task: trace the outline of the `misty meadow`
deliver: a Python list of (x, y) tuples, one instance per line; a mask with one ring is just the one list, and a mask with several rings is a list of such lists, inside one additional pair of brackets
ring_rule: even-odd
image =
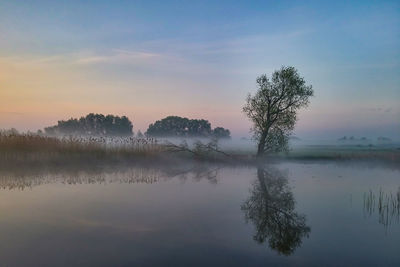
[(142, 1), (6, 1), (0, 2), (0, 68), (0, 266), (347, 266), (400, 266), (400, 195), (399, 22), (399, 5), (396, 1), (322, 2)]

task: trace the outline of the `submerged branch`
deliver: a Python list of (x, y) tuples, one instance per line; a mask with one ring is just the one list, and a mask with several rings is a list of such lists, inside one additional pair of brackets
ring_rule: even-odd
[(171, 142), (167, 141), (164, 146), (167, 152), (188, 152), (198, 157), (203, 158), (208, 158), (216, 154), (222, 155), (226, 157), (233, 159), (237, 159), (234, 156), (223, 151), (218, 148), (217, 140), (213, 140), (206, 144), (201, 143), (203, 142), (198, 141), (194, 143), (194, 148), (190, 148), (186, 141), (182, 142), (179, 146)]

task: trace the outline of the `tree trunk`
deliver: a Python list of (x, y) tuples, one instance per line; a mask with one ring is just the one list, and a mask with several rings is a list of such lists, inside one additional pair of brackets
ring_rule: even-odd
[(257, 153), (257, 157), (260, 157), (264, 155), (265, 151), (266, 139), (268, 132), (269, 131), (264, 131), (261, 136), (261, 137), (259, 141)]

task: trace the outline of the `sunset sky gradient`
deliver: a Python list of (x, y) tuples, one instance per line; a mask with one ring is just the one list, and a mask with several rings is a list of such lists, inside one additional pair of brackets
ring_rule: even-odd
[(400, 1), (244, 1), (0, 1), (0, 128), (16, 128), (20, 130), (35, 130), (54, 124), (60, 119), (83, 116), (91, 112), (107, 114), (126, 115), (133, 121), (135, 131), (145, 131), (150, 123), (169, 115), (208, 119), (214, 125), (230, 128), (234, 137), (249, 136), (250, 124), (241, 111), (247, 94), (256, 90), (255, 78), (262, 73), (270, 74), (283, 65), (296, 67), (309, 84), (313, 85), (315, 94), (308, 109), (301, 111), (295, 133), (302, 138), (334, 138), (346, 135), (374, 137), (383, 135), (400, 140)]

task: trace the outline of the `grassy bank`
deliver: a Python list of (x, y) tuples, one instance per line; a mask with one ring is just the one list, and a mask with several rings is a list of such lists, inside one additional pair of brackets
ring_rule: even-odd
[(393, 163), (400, 163), (400, 149), (394, 146), (390, 147), (375, 147), (373, 148), (365, 146), (364, 147), (356, 146), (339, 146), (329, 145), (331, 146), (323, 145), (316, 145), (310, 146), (299, 147), (290, 151), (289, 153), (283, 153), (278, 155), (278, 157), (287, 159), (298, 160), (368, 160), (375, 160)]

